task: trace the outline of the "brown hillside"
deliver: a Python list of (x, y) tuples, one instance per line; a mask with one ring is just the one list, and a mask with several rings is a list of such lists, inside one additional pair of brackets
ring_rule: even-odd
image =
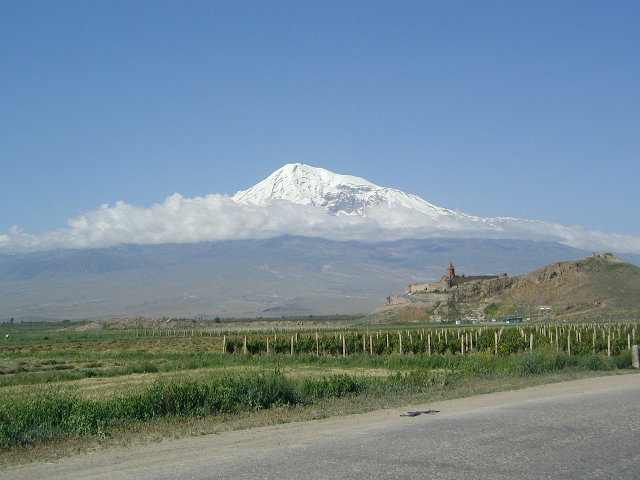
[(613, 314), (626, 317), (640, 315), (640, 268), (624, 261), (609, 253), (599, 253), (588, 257), (551, 264), (525, 275), (513, 277), (504, 277), (465, 283), (453, 289), (441, 301), (429, 301), (427, 296), (416, 295), (405, 297), (406, 301), (398, 301), (398, 305), (386, 305), (374, 313), (384, 315), (387, 319), (400, 318), (410, 313), (414, 317), (433, 318), (437, 315), (443, 318), (453, 319), (469, 317), (535, 316), (541, 312), (540, 306), (552, 307), (550, 314), (554, 317), (573, 314), (589, 315)]
[(555, 263), (541, 268), (529, 274), (513, 278), (513, 283), (499, 293), (496, 299), (507, 302), (575, 306), (599, 305), (615, 309), (640, 308), (640, 268), (626, 262), (608, 253), (601, 253), (585, 258)]

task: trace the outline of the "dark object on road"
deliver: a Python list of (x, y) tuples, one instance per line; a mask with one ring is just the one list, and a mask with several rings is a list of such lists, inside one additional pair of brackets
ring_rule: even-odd
[(399, 415), (403, 416), (414, 417), (423, 414), (430, 414), (439, 413), (439, 411), (430, 409), (431, 410), (417, 411), (410, 411), (404, 414)]

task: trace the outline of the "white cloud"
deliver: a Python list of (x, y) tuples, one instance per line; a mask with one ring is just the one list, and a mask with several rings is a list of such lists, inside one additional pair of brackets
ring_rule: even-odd
[(435, 225), (432, 217), (401, 207), (380, 207), (369, 210), (367, 217), (353, 216), (334, 216), (317, 207), (300, 205), (285, 201), (274, 201), (264, 206), (239, 205), (226, 195), (213, 194), (202, 197), (186, 198), (177, 193), (170, 196), (162, 203), (144, 209), (121, 201), (112, 206), (106, 205), (68, 221), (68, 227), (38, 235), (29, 234), (13, 226), (6, 235), (0, 235), (0, 251), (25, 251), (70, 248), (104, 247), (127, 243), (132, 244), (187, 243), (238, 239), (266, 238), (289, 234), (340, 240), (380, 241), (407, 238), (422, 238), (456, 236), (553, 240), (582, 249), (640, 253), (640, 238), (585, 229), (579, 226), (567, 226), (546, 222), (505, 218), (495, 219), (464, 218), (452, 216), (439, 217)]

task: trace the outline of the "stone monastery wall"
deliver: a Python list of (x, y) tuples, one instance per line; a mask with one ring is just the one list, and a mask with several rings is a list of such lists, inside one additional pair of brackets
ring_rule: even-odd
[(452, 264), (449, 264), (446, 275), (444, 275), (440, 281), (436, 282), (417, 283), (405, 285), (405, 295), (417, 293), (426, 294), (424, 293), (446, 292), (455, 288), (462, 284), (475, 281), (491, 280), (497, 278), (506, 277), (506, 274), (487, 276), (458, 276), (455, 274), (455, 270)]

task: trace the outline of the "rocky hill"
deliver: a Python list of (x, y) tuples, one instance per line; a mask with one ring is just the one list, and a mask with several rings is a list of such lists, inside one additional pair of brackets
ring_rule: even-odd
[(609, 253), (598, 253), (589, 257), (553, 263), (525, 275), (467, 282), (444, 292), (389, 297), (388, 304), (374, 311), (374, 318), (387, 320), (408, 319), (456, 320), (466, 318), (486, 319), (515, 316), (532, 317), (548, 316), (553, 317), (580, 316), (591, 319), (618, 317), (637, 317), (640, 313), (640, 268), (624, 261)]

